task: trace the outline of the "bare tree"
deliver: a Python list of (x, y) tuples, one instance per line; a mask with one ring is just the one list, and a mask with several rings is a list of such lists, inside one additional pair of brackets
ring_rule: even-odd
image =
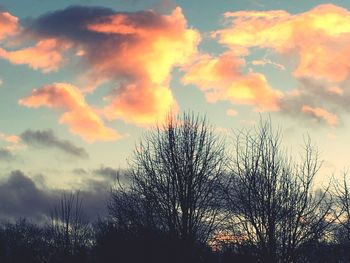
[(160, 228), (161, 223), (156, 221), (160, 219), (157, 217), (153, 207), (141, 196), (132, 191), (129, 191), (124, 188), (116, 187), (112, 192), (111, 199), (108, 203), (108, 211), (109, 217), (112, 223), (120, 230), (128, 232), (131, 234), (137, 234), (141, 231), (145, 229), (158, 231), (159, 230), (164, 230)]
[(232, 215), (231, 219), (234, 226), (235, 235), (239, 235), (258, 248), (258, 256), (264, 262), (295, 262), (298, 250), (302, 245), (311, 240), (320, 238), (328, 224), (327, 216), (330, 212), (330, 204), (326, 202), (326, 194), (328, 190), (315, 194), (313, 186), (314, 179), (320, 167), (317, 150), (312, 147), (308, 139), (305, 144), (305, 155), (302, 160), (301, 164), (297, 164), (280, 148), (281, 136), (279, 131), (274, 131), (270, 121), (262, 121), (255, 131), (242, 131), (236, 134), (235, 147), (235, 155), (232, 168), (232, 174), (226, 194), (227, 206)]
[(335, 227), (335, 240), (345, 251), (345, 256), (348, 261), (350, 258), (350, 254), (349, 250), (350, 246), (350, 190), (348, 182), (347, 170), (343, 175), (342, 181), (335, 184), (334, 190), (335, 204), (336, 202), (335, 211), (336, 222)]
[(91, 238), (90, 237), (91, 231), (89, 223), (84, 219), (84, 215), (82, 207), (82, 200), (78, 191), (77, 193), (63, 193), (59, 204), (55, 206), (51, 215), (51, 221), (49, 227), (50, 232), (49, 237), (51, 235), (53, 247), (65, 254), (74, 256), (79, 255), (83, 250), (83, 253), (90, 244)]
[(151, 207), (159, 225), (169, 233), (171, 237), (192, 242), (199, 241), (206, 241), (215, 226), (217, 217), (219, 213), (218, 200), (219, 196), (217, 190), (221, 180), (225, 163), (224, 142), (214, 133), (214, 129), (208, 125), (206, 119), (190, 114), (185, 114), (181, 117), (173, 117), (169, 115), (167, 122), (149, 133), (135, 150), (134, 159), (131, 165), (132, 191), (140, 195), (146, 204)]

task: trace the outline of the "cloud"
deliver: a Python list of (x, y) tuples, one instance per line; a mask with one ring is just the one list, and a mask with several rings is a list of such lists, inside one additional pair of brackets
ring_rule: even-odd
[(76, 168), (71, 171), (76, 175), (83, 176), (84, 176), (85, 182), (89, 189), (90, 188), (96, 188), (100, 185), (102, 187), (109, 186), (106, 188), (110, 188), (116, 184), (116, 183), (118, 179), (121, 183), (130, 184), (130, 178), (129, 178), (124, 170), (117, 169), (107, 166), (103, 166), (102, 164), (102, 166), (96, 169), (92, 169)]
[(114, 180), (116, 179), (120, 171), (116, 169), (110, 167), (106, 167), (102, 166), (103, 167), (98, 168), (100, 169), (96, 169), (95, 168), (94, 173), (99, 175), (106, 176), (109, 178), (113, 179)]
[(237, 104), (243, 104), (256, 106), (260, 110), (277, 110), (279, 100), (282, 95), (278, 90), (274, 90), (268, 83), (264, 75), (259, 73), (250, 72), (246, 73), (242, 72), (246, 62), (231, 52), (227, 52), (217, 57), (213, 57), (209, 55), (202, 55), (197, 62), (185, 69), (186, 73), (182, 80), (185, 85), (192, 84), (197, 85), (201, 90), (205, 92), (207, 100), (210, 102), (215, 102), (221, 100), (227, 100)]
[[(225, 13), (226, 22), (225, 27), (212, 33), (213, 37), (217, 38), (219, 42), (225, 46), (239, 59), (243, 59), (253, 51), (260, 49), (266, 50), (292, 61), (289, 66), (293, 68), (293, 75), (300, 84), (294, 91), (285, 92), (275, 100), (278, 110), (285, 114), (313, 120), (333, 126), (339, 125), (341, 121), (340, 113), (350, 110), (347, 102), (350, 97), (350, 92), (348, 86), (350, 82), (350, 63), (348, 59), (350, 55), (350, 12), (344, 8), (329, 4), (323, 4), (303, 13), (293, 14), (283, 10), (261, 11), (249, 11), (229, 12)], [(279, 65), (263, 58), (253, 60), (252, 65), (261, 65), (272, 64), (282, 69)]]
[(297, 77), (306, 77), (318, 79), (323, 79), (335, 82), (344, 80), (348, 77), (348, 73), (350, 69), (350, 63), (347, 58), (350, 54), (350, 12), (343, 8), (330, 4), (324, 4), (316, 7), (306, 12), (298, 14), (291, 14), (283, 10), (265, 11), (249, 11), (229, 12), (224, 15), (230, 24), (227, 28), (214, 32), (213, 35), (219, 37), (219, 41), (230, 48), (234, 49), (239, 47), (247, 52), (247, 49), (254, 47), (267, 49), (271, 49), (280, 54), (297, 54), (299, 62), (293, 73)]
[[(46, 73), (53, 71), (57, 71), (63, 60), (62, 54), (61, 53), (68, 49), (69, 45), (54, 38), (45, 38), (38, 41), (34, 38), (34, 42), (38, 42), (33, 46), (27, 47), (28, 45), (27, 41), (31, 44), (31, 38), (28, 38), (27, 34), (20, 25), (19, 19), (6, 12), (0, 12), (0, 41), (11, 45), (11, 50), (7, 50), (1, 47), (0, 48), (0, 58), (4, 59), (15, 65), (26, 65), (35, 70), (41, 70)], [(8, 40), (9, 37), (17, 38), (12, 41)], [(18, 50), (13, 50), (15, 46)], [(26, 46), (24, 47), (16, 47), (18, 46)]]
[(7, 146), (0, 148), (0, 162), (3, 161), (12, 161), (16, 159), (16, 157), (13, 153), (13, 152), (22, 148), (24, 146), (20, 144), (21, 140), (19, 136), (15, 135), (11, 135), (5, 134), (0, 132), (0, 141), (3, 141), (7, 143)]
[(5, 148), (0, 148), (0, 162), (3, 161), (11, 161), (15, 159), (15, 158), (10, 150), (9, 150)]
[[(0, 220), (8, 220), (12, 221), (24, 217), (36, 223), (47, 223), (55, 206), (59, 204), (62, 194), (67, 192), (60, 189), (50, 189), (46, 187), (46, 183), (42, 176), (40, 176), (41, 183), (31, 178), (20, 170), (16, 170), (11, 172), (7, 178), (0, 183)], [(104, 216), (106, 213), (106, 208), (107, 202), (110, 192), (111, 182), (109, 181), (96, 182), (89, 179), (87, 187), (79, 190), (79, 195), (83, 203), (83, 211), (86, 219), (91, 221), (96, 220), (98, 216)]]
[[(300, 83), (298, 88), (286, 93), (279, 103), (280, 105), (280, 110), (282, 114), (286, 114), (295, 117), (308, 118), (312, 120), (318, 119), (320, 124), (327, 124), (331, 126), (336, 126), (341, 124), (341, 114), (350, 112), (350, 104), (348, 103), (350, 99), (350, 89), (348, 89), (349, 82), (342, 83), (338, 86), (329, 86), (329, 83), (323, 81), (311, 80), (306, 78), (298, 80)], [(329, 115), (319, 110), (315, 111), (319, 108), (330, 113)], [(307, 105), (307, 110), (303, 110), (304, 105)], [(308, 107), (311, 107), (313, 110)]]
[(77, 147), (71, 142), (67, 140), (63, 140), (57, 137), (52, 130), (35, 131), (27, 130), (21, 134), (21, 138), (23, 142), (29, 145), (37, 147), (54, 148), (59, 150), (69, 155), (81, 158), (88, 158), (88, 154), (84, 148)]
[(17, 170), (11, 172), (7, 180), (0, 184), (0, 197), (1, 201), (0, 208), (0, 218), (2, 219), (9, 220), (22, 217), (27, 217), (36, 221), (43, 221), (48, 217), (55, 199), (59, 199), (57, 193), (52, 193), (50, 194), (38, 188), (35, 184), (29, 177), (25, 176), (23, 172)]
[(92, 91), (100, 84), (106, 82), (112, 83), (118, 91), (110, 95), (105, 111), (106, 116), (110, 119), (121, 119), (125, 121), (141, 125), (152, 124), (157, 121), (164, 119), (169, 110), (176, 108), (176, 102), (169, 87), (172, 69), (187, 64), (195, 56), (200, 39), (199, 33), (195, 30), (188, 27), (181, 8), (177, 7), (168, 15), (159, 14), (151, 10), (136, 12), (124, 13), (105, 8), (73, 6), (62, 10), (48, 13), (32, 21), (26, 25), (26, 32), (39, 39), (55, 39), (68, 44), (73, 53), (78, 54), (77, 58), (80, 62), (80, 72), (79, 79), (83, 81), (88, 90)]
[(324, 109), (319, 107), (314, 108), (308, 105), (304, 105), (302, 108), (302, 112), (309, 114), (316, 119), (326, 121), (329, 125), (334, 126), (338, 125), (339, 121), (338, 117), (335, 114), (331, 113)]
[(53, 71), (57, 71), (63, 59), (61, 53), (62, 51), (67, 49), (67, 45), (66, 47), (54, 39), (47, 39), (39, 41), (34, 47), (25, 48), (15, 51), (7, 51), (0, 47), (0, 58), (6, 59), (13, 64), (17, 65), (26, 64), (31, 68), (35, 70), (39, 69), (46, 73)]
[(342, 95), (344, 93), (343, 89), (340, 88), (335, 86), (332, 86), (328, 88), (327, 87), (327, 91), (334, 94)]
[(79, 175), (84, 175), (88, 174), (88, 171), (82, 168), (76, 168), (72, 170), (73, 173)]
[(14, 16), (7, 12), (1, 12), (0, 10), (0, 41), (6, 39), (6, 37), (16, 34), (18, 30), (18, 18), (14, 17)]
[(20, 137), (19, 137), (16, 135), (10, 135), (2, 133), (0, 133), (0, 140), (5, 141), (7, 142), (16, 144), (20, 142)]
[(171, 90), (166, 87), (154, 87), (151, 82), (147, 84), (138, 82), (139, 83), (123, 86), (116, 90), (109, 96), (105, 98), (110, 101), (109, 105), (104, 108), (103, 112), (107, 119), (111, 120), (116, 119), (121, 119), (129, 123), (135, 123), (139, 125), (147, 125), (155, 123), (158, 121), (163, 121), (167, 112), (177, 112), (178, 108), (177, 104), (172, 94)]
[(256, 66), (260, 66), (271, 65), (280, 70), (285, 70), (285, 66), (281, 64), (274, 62), (268, 59), (260, 59), (258, 60), (254, 60), (253, 59), (252, 64)]
[(98, 140), (102, 140), (106, 141), (119, 139), (120, 137), (115, 130), (104, 126), (104, 123), (94, 109), (87, 104), (83, 95), (79, 89), (67, 83), (53, 83), (55, 84), (45, 86), (40, 89), (33, 90), (32, 95), (19, 101), (19, 104), (24, 106), (37, 108), (44, 106), (63, 110), (64, 112), (59, 119), (59, 123), (66, 124), (70, 127), (71, 132), (78, 135), (88, 142), (92, 142)]
[(237, 115), (238, 113), (236, 110), (232, 109), (228, 109), (226, 112), (228, 116), (232, 116), (232, 117)]

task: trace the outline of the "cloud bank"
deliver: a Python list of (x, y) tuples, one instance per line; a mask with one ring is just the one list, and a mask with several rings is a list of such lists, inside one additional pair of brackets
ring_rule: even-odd
[[(292, 74), (300, 83), (295, 92), (284, 92), (276, 102), (281, 112), (290, 115), (314, 119), (332, 126), (336, 126), (340, 124), (341, 119), (338, 115), (343, 111), (347, 111), (349, 107), (342, 103), (337, 103), (348, 99), (348, 90), (350, 66), (348, 58), (350, 54), (350, 12), (344, 8), (329, 4), (323, 4), (303, 13), (291, 14), (284, 10), (262, 11), (248, 11), (228, 12), (224, 15), (228, 25), (223, 29), (215, 31), (211, 34), (223, 45), (236, 54), (238, 58), (248, 57), (253, 49), (261, 49), (275, 52), (279, 56), (286, 57), (290, 60), (295, 61), (296, 66), (292, 70)], [(254, 60), (253, 65), (267, 65), (263, 60)], [(281, 70), (286, 66), (278, 64)], [(263, 96), (265, 92), (257, 92)], [(257, 84), (254, 89), (259, 89)]]
[[(222, 54), (214, 55), (197, 50), (202, 37), (197, 30), (189, 26), (181, 8), (176, 6), (167, 15), (153, 10), (133, 12), (118, 12), (109, 8), (97, 7), (73, 6), (47, 13), (35, 18), (20, 20), (8, 12), (0, 12), (0, 57), (16, 65), (24, 64), (33, 69), (48, 73), (65, 68), (74, 70), (76, 74), (75, 85), (67, 83), (53, 83), (33, 91), (32, 96), (22, 99), (19, 104), (30, 107), (48, 107), (64, 111), (58, 122), (68, 125), (71, 132), (90, 142), (102, 140), (107, 141), (121, 138), (118, 132), (105, 126), (104, 122), (118, 120), (140, 126), (147, 126), (164, 120), (168, 111), (178, 112), (178, 106), (170, 85), (173, 69), (180, 68), (185, 72), (181, 82), (186, 85), (197, 85), (209, 102), (229, 101), (233, 104), (248, 105), (257, 111), (277, 111), (293, 116), (315, 119), (333, 126), (340, 125), (342, 112), (348, 110), (348, 106), (334, 104), (348, 97), (350, 41), (350, 12), (344, 8), (331, 4), (323, 4), (302, 13), (293, 14), (284, 10), (228, 12), (224, 14), (225, 22), (223, 28), (212, 32), (211, 36), (226, 49)], [(294, 93), (285, 90), (284, 86), (273, 87), (265, 74), (253, 70), (249, 65), (260, 67), (271, 65), (277, 70), (290, 71), (299, 84)], [(96, 109), (87, 104), (84, 96), (105, 85), (112, 88), (103, 95), (104, 105)], [(248, 64), (249, 55), (260, 49), (291, 61), (290, 66), (265, 58), (255, 58)], [(306, 82), (325, 82), (321, 91), (316, 91), (312, 86), (305, 86)], [(51, 92), (63, 97), (61, 103), (51, 103), (48, 98)], [(317, 102), (305, 101), (311, 96), (318, 97)], [(74, 96), (75, 104), (66, 101), (72, 101)]]
[[(70, 6), (65, 9), (47, 13), (35, 18), (27, 19), (22, 21), (8, 13), (1, 13), (0, 26), (1, 24), (0, 38), (5, 39), (11, 34), (16, 35), (18, 44), (8, 49), (0, 46), (0, 57), (16, 65), (26, 65), (33, 69), (48, 73), (59, 70), (63, 67), (73, 67), (77, 74), (77, 82), (81, 83), (79, 91), (77, 87), (67, 83), (55, 83), (33, 91), (33, 95), (20, 101), (21, 105), (32, 107), (46, 106), (52, 108), (58, 108), (66, 111), (58, 121), (69, 125), (71, 132), (79, 135), (85, 140), (90, 142), (98, 140), (114, 140), (120, 138), (117, 132), (105, 127), (101, 118), (112, 120), (120, 120), (137, 125), (146, 126), (164, 120), (169, 111), (177, 112), (178, 106), (170, 87), (171, 73), (174, 68), (188, 64), (197, 53), (197, 47), (201, 38), (199, 32), (189, 27), (180, 7), (175, 7), (171, 14), (162, 14), (152, 10), (147, 10), (136, 12), (117, 12), (112, 9), (99, 7)], [(92, 92), (105, 83), (114, 86), (113, 90), (105, 96), (105, 106), (98, 111), (98, 115), (85, 103), (84, 98), (87, 92)], [(51, 103), (49, 96), (54, 93), (62, 98), (60, 102)], [(73, 100), (69, 96), (74, 97), (76, 101), (75, 105), (65, 103), (64, 100)]]
[[(8, 174), (5, 180), (0, 181), (0, 220), (8, 220), (13, 221), (24, 217), (36, 223), (45, 223), (49, 219), (54, 208), (60, 202), (62, 195), (65, 191), (58, 189), (48, 188), (44, 179), (41, 175), (40, 183), (20, 170), (14, 170)], [(85, 180), (86, 186), (79, 190), (79, 195), (82, 200), (83, 206), (83, 212), (87, 219), (92, 221), (106, 214), (106, 209), (111, 187), (112, 187), (114, 182), (110, 177), (101, 175), (94, 180)], [(92, 171), (87, 171), (88, 175)], [(109, 171), (113, 170), (111, 167)]]

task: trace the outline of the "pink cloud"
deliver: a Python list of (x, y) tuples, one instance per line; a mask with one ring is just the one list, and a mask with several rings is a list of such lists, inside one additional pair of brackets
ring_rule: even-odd
[(91, 142), (99, 140), (105, 141), (117, 139), (121, 137), (113, 130), (111, 128), (105, 127), (103, 122), (94, 109), (87, 104), (84, 97), (79, 89), (67, 83), (53, 83), (55, 84), (45, 86), (40, 89), (33, 90), (32, 95), (19, 101), (19, 104), (24, 106), (36, 108), (45, 106), (51, 108), (60, 109), (64, 112), (59, 119), (59, 123), (66, 124), (70, 127), (71, 132), (78, 135), (86, 141)]
[(344, 90), (336, 86), (332, 86), (328, 88), (327, 87), (327, 91), (330, 93), (336, 94), (338, 95), (342, 95), (344, 92)]
[(336, 82), (345, 80), (348, 76), (350, 65), (349, 59), (350, 53), (350, 12), (343, 8), (330, 4), (320, 5), (309, 11), (299, 14), (291, 14), (283, 10), (271, 11), (246, 11), (226, 13), (225, 16), (231, 25), (224, 29), (216, 31), (213, 35), (219, 37), (219, 41), (231, 49), (237, 49), (246, 50), (253, 47), (272, 49), (281, 54), (292, 53), (296, 53), (299, 58), (299, 63), (294, 72), (295, 76), (300, 77), (321, 78), (331, 81)]
[(67, 49), (69, 47), (67, 45), (60, 43), (55, 39), (46, 39), (40, 41), (33, 47), (22, 49), (15, 51), (7, 51), (4, 49), (0, 48), (0, 58), (6, 59), (13, 64), (19, 65), (24, 64), (35, 70), (41, 70), (46, 73), (57, 70), (62, 62), (63, 59), (61, 53), (62, 51)]
[(135, 123), (139, 125), (148, 125), (164, 121), (169, 111), (176, 113), (178, 111), (178, 107), (170, 89), (166, 87), (152, 85), (152, 83), (139, 83), (135, 84), (130, 84), (117, 91), (117, 94), (113, 94), (108, 99), (110, 103), (104, 110), (105, 116), (109, 119), (121, 119), (129, 123)]
[(243, 104), (256, 106), (260, 110), (277, 110), (279, 99), (282, 95), (282, 93), (270, 87), (264, 75), (259, 73), (255, 73), (251, 72), (247, 73), (243, 73), (242, 70), (245, 65), (244, 60), (235, 56), (236, 55), (230, 52), (226, 52), (218, 57), (213, 57), (209, 55), (204, 55), (195, 63), (185, 69), (186, 73), (182, 80), (185, 85), (192, 84), (197, 85), (201, 90), (205, 92), (207, 100), (210, 102), (214, 102), (222, 100), (227, 100), (237, 104)]
[(11, 143), (16, 144), (20, 142), (20, 137), (19, 137), (15, 135), (10, 135), (2, 133), (0, 133), (0, 140), (1, 140)]
[(325, 121), (330, 125), (332, 126), (336, 126), (339, 124), (339, 120), (338, 116), (322, 108), (318, 107), (312, 107), (308, 105), (304, 105), (302, 108), (302, 112), (309, 114), (317, 119), (321, 119)]
[(7, 12), (0, 12), (0, 40), (2, 40), (9, 36), (14, 35), (18, 30), (18, 18), (17, 18), (9, 13)]
[[(189, 27), (180, 7), (175, 8), (170, 14), (166, 15), (149, 10), (132, 13), (119, 13), (98, 9), (83, 7), (72, 7), (45, 16), (34, 23), (31, 33), (35, 37), (57, 41), (57, 45), (37, 47), (16, 51), (17, 53), (2, 52), (2, 56), (17, 64), (27, 64), (33, 68), (42, 70), (46, 72), (57, 70), (62, 63), (62, 52), (67, 49), (62, 49), (62, 44), (66, 44), (75, 56), (74, 60), (80, 62), (80, 69), (77, 83), (87, 88), (83, 91), (92, 92), (100, 85), (107, 82), (115, 86), (116, 92), (109, 94), (104, 113), (108, 119), (119, 119), (139, 125), (153, 124), (157, 120), (164, 119), (169, 111), (175, 109), (177, 104), (170, 88), (171, 73), (174, 68), (188, 64), (197, 53), (197, 47), (201, 38), (197, 31)], [(63, 29), (56, 25), (49, 27), (45, 19), (59, 20), (63, 17), (76, 17), (71, 27)], [(35, 56), (38, 61), (28, 59)], [(85, 12), (88, 19), (81, 15)], [(91, 16), (93, 10), (97, 11)]]
[(92, 31), (99, 32), (111, 36), (124, 35), (127, 40), (129, 35), (133, 41), (128, 40), (117, 46), (107, 40), (102, 47), (104, 56), (93, 57), (89, 50), (84, 51), (90, 68), (88, 72), (89, 78), (99, 82), (118, 78), (124, 81), (118, 92), (113, 93), (114, 98), (110, 98), (111, 104), (106, 106), (106, 116), (110, 119), (122, 119), (129, 122), (141, 125), (151, 124), (166, 117), (167, 112), (176, 108), (176, 102), (169, 87), (172, 68), (186, 65), (197, 52), (197, 46), (200, 40), (200, 36), (198, 32), (192, 29), (188, 29), (182, 10), (178, 7), (169, 15), (161, 15), (151, 11), (145, 11), (144, 16), (149, 18), (158, 20), (156, 24), (146, 25), (140, 23), (139, 18), (134, 17), (130, 14), (116, 14), (105, 18), (104, 22), (89, 24), (87, 28)]

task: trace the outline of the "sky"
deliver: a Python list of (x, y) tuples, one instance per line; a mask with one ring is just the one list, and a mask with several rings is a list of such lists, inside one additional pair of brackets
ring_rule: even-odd
[(190, 111), (205, 115), (218, 134), (232, 138), (232, 130), (252, 127), (262, 118), (271, 118), (274, 125), (282, 130), (285, 148), (296, 154), (301, 148), (307, 135), (318, 148), (323, 164), (319, 181), (326, 181), (348, 167), (350, 91), (350, 2), (346, 1), (212, 0), (105, 0), (55, 1), (33, 0), (2, 0), (0, 4), (0, 179), (1, 213), (7, 216), (27, 215), (40, 220), (42, 215), (58, 197), (61, 189), (82, 190), (94, 212), (108, 198), (103, 194), (114, 179), (118, 169), (125, 169), (132, 158), (132, 152), (145, 133), (164, 120), (168, 112), (178, 113)]

